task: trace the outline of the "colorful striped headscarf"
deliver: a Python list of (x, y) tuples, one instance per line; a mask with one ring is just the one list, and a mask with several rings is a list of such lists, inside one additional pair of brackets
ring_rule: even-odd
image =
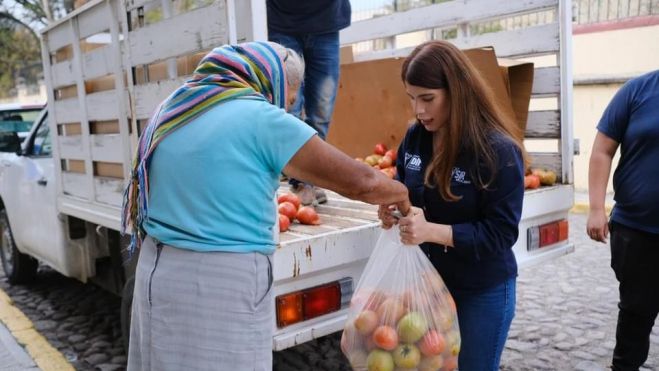
[(218, 104), (238, 98), (249, 97), (265, 100), (281, 108), (285, 108), (287, 86), (285, 72), (282, 62), (274, 48), (265, 42), (250, 42), (234, 46), (226, 45), (214, 49), (202, 59), (195, 70), (191, 79), (187, 81), (159, 105), (140, 137), (129, 182), (124, 194), (122, 218), (122, 229), (124, 233), (130, 230), (131, 240), (129, 252), (140, 246), (141, 240), (145, 235), (141, 225), (147, 216), (149, 187), (148, 175), (150, 158), (158, 144), (172, 132), (188, 123), (196, 117)]

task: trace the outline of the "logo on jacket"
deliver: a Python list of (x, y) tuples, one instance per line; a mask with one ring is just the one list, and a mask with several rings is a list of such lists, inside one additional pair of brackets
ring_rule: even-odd
[(422, 163), (420, 158), (418, 155), (414, 155), (407, 153), (405, 153), (405, 167), (408, 169), (415, 171), (420, 171), (421, 169), (421, 165)]
[(452, 176), (455, 181), (459, 183), (466, 184), (471, 184), (470, 180), (466, 179), (466, 171), (463, 170), (458, 167), (454, 167), (452, 170)]

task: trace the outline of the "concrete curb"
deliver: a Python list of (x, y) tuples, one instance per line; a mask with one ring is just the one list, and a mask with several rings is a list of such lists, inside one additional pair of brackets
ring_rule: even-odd
[(33, 324), (18, 308), (13, 305), (13, 301), (4, 291), (0, 289), (0, 320), (19, 344), (23, 346), (29, 355), (40, 369), (44, 371), (76, 371), (73, 367), (59, 351), (55, 348), (35, 329)]

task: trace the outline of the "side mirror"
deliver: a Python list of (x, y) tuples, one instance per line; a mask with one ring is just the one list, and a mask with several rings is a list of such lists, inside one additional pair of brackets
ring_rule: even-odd
[(8, 152), (13, 153), (20, 154), (21, 150), (21, 141), (18, 135), (18, 133), (14, 132), (0, 132), (0, 152)]

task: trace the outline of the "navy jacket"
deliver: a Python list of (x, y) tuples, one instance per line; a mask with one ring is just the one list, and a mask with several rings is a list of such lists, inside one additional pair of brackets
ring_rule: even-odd
[(274, 31), (282, 33), (295, 35), (318, 34), (336, 32), (350, 25), (351, 17), (351, 8), (349, 0), (267, 0), (267, 8), (268, 28), (270, 32)]
[[(414, 124), (409, 129), (398, 150), (397, 165), (398, 178), (408, 187), (412, 205), (423, 208), (428, 222), (451, 225), (453, 230), (454, 247), (450, 249), (430, 242), (420, 245), (447, 285), (450, 290), (479, 290), (489, 288), (517, 275), (517, 266), (512, 248), (518, 237), (524, 192), (524, 166), (520, 151), (508, 137), (494, 133), (491, 138), (498, 160), (497, 171), (494, 180), (487, 190), (480, 189), (472, 181), (477, 163), (464, 153), (459, 156), (452, 172), (451, 189), (454, 194), (462, 197), (459, 201), (449, 202), (442, 198), (437, 188), (430, 188), (424, 185), (424, 175), (433, 155), (432, 135), (419, 124)], [(480, 170), (483, 178), (488, 180), (490, 174), (483, 165)]]

